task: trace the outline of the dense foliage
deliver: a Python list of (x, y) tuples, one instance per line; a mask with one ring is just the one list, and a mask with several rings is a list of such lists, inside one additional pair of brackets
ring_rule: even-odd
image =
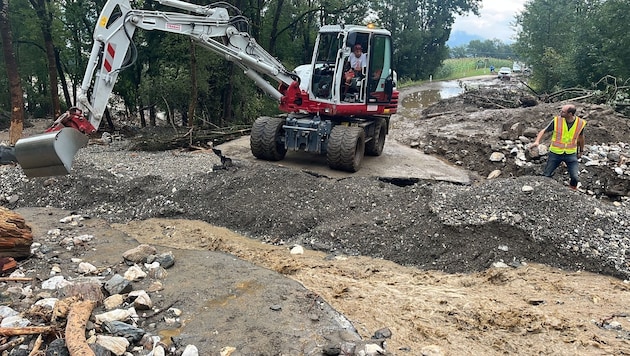
[[(174, 124), (222, 125), (251, 122), (257, 116), (275, 111), (277, 104), (258, 90), (239, 68), (203, 49), (194, 47), (188, 38), (156, 31), (139, 31), (133, 37), (138, 50), (135, 62), (120, 74), (109, 109), (112, 116), (125, 118), (136, 124), (155, 124), (157, 112), (165, 112)], [(250, 20), (248, 31), (267, 51), (280, 59), (288, 69), (309, 61), (318, 28), (324, 24), (352, 23), (363, 24), (373, 22), (392, 31), (395, 51), (394, 63), (400, 77), (417, 80), (427, 78), (447, 56), (446, 43), (456, 14), (478, 13), (479, 0), (446, 0), (438, 2), (427, 0), (366, 1), (346, 0), (319, 1), (251, 0), (237, 0), (231, 3)], [(75, 90), (81, 83), (92, 42), (92, 29), (105, 0), (12, 0), (9, 5), (9, 16), (13, 33), (13, 42), (25, 98), (26, 115), (53, 117), (77, 101)], [(10, 108), (9, 86), (5, 76), (0, 76), (0, 111)], [(160, 5), (156, 0), (136, 0), (132, 5), (139, 9), (182, 12)], [(0, 59), (0, 72), (5, 73), (5, 61)], [(188, 0), (193, 3), (208, 4), (205, 0)]]
[(525, 9), (516, 17), (519, 28), (515, 50), (522, 58), (534, 68), (531, 85), (543, 92), (550, 92), (563, 88), (578, 87), (611, 91), (612, 101), (622, 101), (627, 98), (630, 73), (630, 33), (627, 28), (630, 21), (630, 0), (530, 0), (525, 5)]
[(467, 58), (465, 57), (481, 58), (516, 59), (516, 56), (511, 45), (505, 43), (497, 39), (487, 40), (482, 41), (478, 40), (472, 40), (466, 45), (459, 46), (449, 49), (450, 58)]
[[(444, 60), (441, 66), (436, 71), (432, 78), (434, 80), (444, 80), (457, 79), (467, 77), (483, 75), (496, 75), (496, 72), (502, 67), (507, 67), (512, 68), (514, 61), (510, 59), (506, 59), (487, 57), (482, 58), (451, 58)], [(494, 67), (495, 73), (490, 72), (490, 67)]]

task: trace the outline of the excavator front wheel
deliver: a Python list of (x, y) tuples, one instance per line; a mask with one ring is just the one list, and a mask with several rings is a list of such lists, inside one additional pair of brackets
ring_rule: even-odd
[(259, 117), (254, 123), (252, 127), (250, 141), (250, 146), (252, 153), (256, 158), (271, 161), (278, 161), (284, 159), (287, 151), (284, 142), (285, 133), (283, 127), (285, 120), (284, 118), (270, 117)]
[(331, 169), (353, 172), (357, 172), (360, 168), (364, 156), (365, 148), (365, 133), (363, 128), (339, 125), (332, 127), (327, 149), (327, 158), (328, 164)]

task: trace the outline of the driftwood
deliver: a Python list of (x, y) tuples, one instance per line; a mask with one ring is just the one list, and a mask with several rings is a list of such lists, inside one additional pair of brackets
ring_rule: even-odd
[(0, 257), (24, 258), (30, 256), (30, 248), (33, 240), (31, 228), (26, 224), (24, 218), (14, 212), (3, 207), (0, 207)]
[(248, 127), (233, 127), (214, 130), (203, 130), (193, 131), (189, 130), (182, 134), (177, 133), (173, 135), (163, 135), (160, 137), (143, 137), (141, 140), (134, 142), (131, 149), (147, 151), (160, 151), (188, 147), (195, 145), (202, 146), (208, 142), (216, 145), (250, 134), (252, 128)]
[(33, 280), (33, 278), (31, 277), (0, 277), (0, 282), (29, 282)]
[(18, 345), (22, 344), (24, 342), (24, 338), (22, 337), (20, 337), (15, 339), (1, 345), (0, 346), (0, 352), (3, 352), (7, 350), (12, 349)]
[(446, 112), (442, 112), (432, 113), (424, 115), (424, 118), (432, 118), (444, 115), (449, 115), (455, 113), (455, 111), (444, 111)]
[[(523, 106), (523, 98), (528, 96), (524, 90), (502, 90), (487, 88), (478, 88), (465, 91), (462, 95), (465, 103), (472, 104), (478, 107), (493, 109), (500, 109), (517, 108)], [(530, 103), (526, 106), (532, 106)]]
[(47, 334), (56, 332), (58, 330), (53, 326), (29, 326), (25, 327), (0, 327), (0, 336), (15, 336), (26, 335), (43, 334)]
[(85, 333), (86, 324), (97, 302), (90, 300), (86, 300), (84, 301), (78, 301), (72, 305), (68, 316), (65, 335), (67, 347), (71, 356), (93, 356), (95, 355), (86, 342)]
[(29, 356), (35, 356), (40, 354), (39, 351), (42, 345), (43, 341), (43, 339), (41, 333), (36, 340), (34, 344), (33, 348), (29, 354)]

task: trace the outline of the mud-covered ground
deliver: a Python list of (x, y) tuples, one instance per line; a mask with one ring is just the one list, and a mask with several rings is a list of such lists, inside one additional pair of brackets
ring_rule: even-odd
[[(148, 153), (128, 150), (130, 140), (90, 146), (79, 153), (71, 176), (25, 179), (18, 167), (1, 166), (0, 191), (2, 205), (10, 209), (52, 206), (103, 220), (137, 241), (166, 247), (224, 251), (297, 280), (349, 319), (365, 339), (384, 326), (393, 331), (386, 350), (396, 355), (443, 354), (630, 354), (630, 323), (627, 301), (630, 297), (630, 217), (628, 176), (616, 174), (614, 164), (581, 167), (581, 191), (568, 190), (561, 168), (553, 180), (539, 176), (545, 160), (530, 160), (528, 165), (516, 165), (511, 155), (496, 163), (488, 157), (525, 134), (528, 128), (541, 129), (559, 109), (560, 103), (501, 109), (482, 108), (478, 98), (463, 95), (424, 109), (403, 109), (392, 119), (389, 140), (397, 140), (471, 171), (473, 182), (470, 186), (436, 181), (403, 181), (377, 177), (330, 178), (263, 162), (237, 161), (227, 169), (212, 169), (220, 160), (209, 150)], [(588, 119), (587, 145), (628, 144), (630, 121), (603, 107), (578, 104), (578, 114)], [(208, 234), (216, 226), (228, 228), (253, 240), (241, 240), (226, 234)], [(496, 84), (503, 96), (523, 95), (508, 83)], [(282, 254), (296, 244), (312, 250), (300, 257)], [(191, 278), (182, 272), (179, 276), (169, 275), (169, 284)], [(498, 178), (484, 179), (495, 170), (502, 171)], [(264, 354), (273, 354), (268, 345), (259, 345)], [(622, 158), (628, 146), (622, 145)]]

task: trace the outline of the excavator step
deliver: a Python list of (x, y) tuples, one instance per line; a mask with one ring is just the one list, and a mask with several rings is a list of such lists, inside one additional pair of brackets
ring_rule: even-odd
[(60, 175), (64, 175), (70, 173), (73, 160), (76, 153), (79, 149), (87, 146), (89, 138), (79, 131), (73, 128), (66, 127), (58, 131), (32, 136), (18, 140), (15, 146), (15, 155), (26, 176), (29, 177), (38, 177)]

